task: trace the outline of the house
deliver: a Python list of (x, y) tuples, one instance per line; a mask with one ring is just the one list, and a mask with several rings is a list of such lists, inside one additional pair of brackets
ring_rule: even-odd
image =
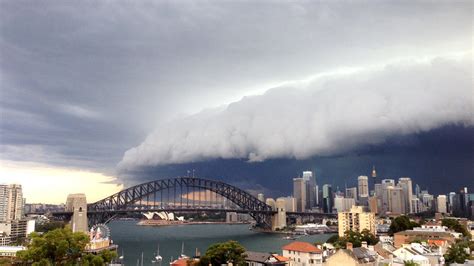
[(296, 241), (282, 247), (283, 256), (289, 259), (288, 265), (293, 266), (303, 266), (322, 265), (323, 261), (323, 251), (315, 246), (309, 243), (305, 242)]
[(328, 257), (324, 263), (325, 266), (356, 266), (360, 265), (369, 266), (373, 266), (377, 265), (378, 254), (376, 252), (365, 247), (355, 248), (352, 247), (352, 243), (347, 243), (347, 249), (340, 249), (335, 253)]
[(283, 256), (276, 254), (257, 252), (250, 251), (246, 251), (245, 253), (246, 257), (246, 265), (251, 266), (259, 266), (272, 265), (276, 265), (281, 266), (286, 265), (289, 260), (289, 259)]
[(455, 237), (450, 232), (442, 231), (435, 231), (413, 230), (408, 230), (404, 231), (401, 231), (394, 234), (394, 246), (398, 248), (404, 244), (408, 244), (415, 241), (443, 240), (451, 244), (455, 242)]

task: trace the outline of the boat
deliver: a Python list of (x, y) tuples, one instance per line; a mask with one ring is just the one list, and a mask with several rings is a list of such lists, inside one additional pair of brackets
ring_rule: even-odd
[(283, 239), (288, 240), (295, 240), (298, 238), (294, 235), (287, 234), (284, 238), (283, 236)]
[(179, 258), (181, 259), (182, 258), (190, 258), (188, 256), (184, 254), (184, 242), (182, 242), (182, 245), (181, 254)]
[(152, 263), (161, 263), (162, 261), (162, 256), (158, 255), (160, 254), (159, 251), (159, 246), (158, 244), (157, 251), (156, 255), (152, 261)]

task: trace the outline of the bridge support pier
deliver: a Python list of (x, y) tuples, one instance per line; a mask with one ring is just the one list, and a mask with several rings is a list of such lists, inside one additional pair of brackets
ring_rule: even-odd
[(80, 193), (78, 194), (69, 194), (67, 198), (66, 205), (66, 211), (73, 212), (70, 223), (71, 223), (71, 227), (73, 232), (83, 232), (87, 233), (88, 231), (87, 205), (86, 194)]
[(287, 218), (286, 211), (286, 203), (284, 199), (277, 199), (276, 202), (272, 199), (267, 199), (267, 204), (271, 206), (274, 211), (277, 211), (277, 213), (272, 215), (271, 220), (271, 227), (272, 231), (280, 230), (286, 227), (287, 223), (286, 222)]

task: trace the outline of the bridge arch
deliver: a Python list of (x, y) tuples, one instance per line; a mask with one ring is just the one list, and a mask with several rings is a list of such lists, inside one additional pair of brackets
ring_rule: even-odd
[(88, 212), (101, 212), (125, 210), (135, 203), (148, 196), (160, 191), (178, 187), (195, 188), (203, 189), (211, 191), (229, 200), (244, 210), (248, 211), (251, 217), (255, 219), (258, 226), (267, 227), (271, 225), (271, 216), (273, 212), (271, 207), (245, 191), (236, 187), (220, 181), (193, 177), (179, 177), (177, 178), (161, 179), (140, 184), (123, 190), (96, 202), (88, 205)]

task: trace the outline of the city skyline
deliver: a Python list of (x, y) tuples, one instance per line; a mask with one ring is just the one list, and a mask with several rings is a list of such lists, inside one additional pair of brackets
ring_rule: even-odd
[(330, 183), (333, 191), (361, 176), (368, 176), (370, 186), (372, 165), (377, 165), (377, 178), (411, 177), (422, 187), (429, 187), (436, 194), (454, 192), (461, 187), (474, 188), (474, 111), (472, 97), (472, 6), (469, 1), (396, 3), (380, 2), (371, 4), (319, 2), (267, 2), (256, 5), (250, 2), (211, 2), (192, 4), (186, 2), (130, 3), (107, 2), (97, 3), (31, 3), (24, 1), (2, 1), (0, 5), (0, 90), (0, 182), (21, 183), (32, 200), (58, 203), (64, 201), (66, 192), (87, 192), (90, 200), (97, 200), (129, 186), (160, 178), (182, 176), (194, 168), (197, 175), (241, 186), (245, 189), (270, 195), (288, 195), (291, 189), (287, 184), (302, 171), (311, 170), (321, 179), (320, 187)]

